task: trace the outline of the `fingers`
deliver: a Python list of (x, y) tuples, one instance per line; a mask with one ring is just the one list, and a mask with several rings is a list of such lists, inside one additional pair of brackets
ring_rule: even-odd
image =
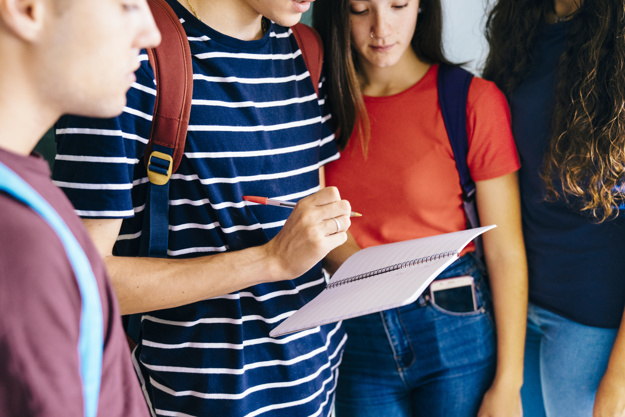
[[(326, 187), (314, 194), (299, 201), (296, 208), (310, 212), (314, 212), (319, 217), (317, 221), (322, 222), (329, 219), (338, 217), (347, 216), (348, 220), (342, 222), (342, 226), (340, 230), (343, 231), (347, 229), (351, 223), (349, 216), (351, 212), (351, 204), (346, 200), (341, 200), (337, 187)], [(328, 230), (332, 229), (328, 226)]]
[(324, 221), (326, 224), (326, 236), (335, 235), (335, 234), (344, 233), (348, 230), (351, 225), (351, 220), (349, 215), (341, 215), (343, 216), (333, 217)]
[(329, 187), (321, 190), (315, 194), (302, 199), (298, 203), (280, 231), (266, 246), (269, 254), (277, 259), (280, 271), (276, 276), (282, 276), (278, 279), (291, 279), (301, 275), (325, 257), (330, 251), (346, 242), (348, 237), (346, 232), (351, 224), (350, 214), (351, 208), (349, 202), (340, 199), (340, 195), (335, 187)]
[(344, 230), (338, 233), (334, 233), (326, 236), (325, 239), (327, 243), (327, 250), (324, 255), (324, 257), (332, 250), (342, 245), (347, 241), (348, 237), (348, 233)]
[(301, 200), (301, 202), (310, 202), (315, 205), (320, 206), (332, 203), (341, 200), (339, 192), (337, 188), (332, 186), (322, 188), (322, 189), (317, 192)]
[[(318, 192), (300, 201), (304, 207), (308, 205), (315, 206), (316, 210), (320, 217), (320, 221), (324, 224), (325, 232), (325, 237), (330, 236), (344, 234), (348, 230), (351, 225), (350, 212), (351, 214), (351, 206), (347, 200), (341, 200), (339, 191), (336, 187), (325, 187)], [(347, 238), (346, 235), (335, 239), (342, 243)]]

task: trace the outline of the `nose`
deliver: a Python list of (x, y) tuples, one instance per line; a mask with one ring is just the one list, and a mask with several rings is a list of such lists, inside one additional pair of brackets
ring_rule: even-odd
[(385, 37), (389, 35), (392, 27), (389, 17), (385, 10), (376, 10), (373, 14), (373, 20), (371, 30), (372, 37), (379, 39)]
[(139, 49), (157, 47), (161, 41), (161, 34), (157, 27), (147, 2), (144, 3), (141, 11), (142, 13), (137, 37), (136, 38), (134, 46)]

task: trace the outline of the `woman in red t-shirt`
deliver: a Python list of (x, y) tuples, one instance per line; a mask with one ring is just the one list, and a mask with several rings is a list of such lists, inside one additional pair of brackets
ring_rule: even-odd
[[(474, 77), (469, 89), (467, 104), (468, 165), (476, 186), (476, 198), (482, 225), (495, 224), (499, 227), (486, 233), (483, 238), (489, 281), (485, 281), (485, 269), (472, 244), (414, 304), (345, 321), (349, 337), (340, 370), (336, 402), (337, 416), (521, 416), (521, 389), (527, 298), (527, 272), (521, 228), (517, 174), (519, 163), (510, 128), (510, 116), (505, 98), (493, 83)], [(438, 102), (437, 79), (439, 64), (449, 65), (441, 50), (441, 1), (435, 0), (356, 0), (316, 0), (313, 21), (324, 40), (328, 62), (327, 80), (330, 100), (337, 125), (337, 142), (342, 152), (341, 159), (326, 166), (326, 183), (338, 187), (341, 193), (364, 216), (353, 221), (348, 242), (334, 251), (342, 261), (360, 248), (466, 229), (459, 177)], [(434, 291), (440, 280), (468, 276), (455, 296)], [(339, 263), (325, 265), (332, 273)]]

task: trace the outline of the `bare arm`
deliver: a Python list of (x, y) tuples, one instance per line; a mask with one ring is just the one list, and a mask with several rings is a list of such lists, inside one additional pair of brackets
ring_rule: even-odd
[(625, 311), (623, 317), (610, 357), (607, 370), (602, 379), (596, 395), (593, 413), (593, 417), (625, 417)]
[(520, 390), (523, 380), (523, 364), (528, 292), (526, 257), (522, 234), (519, 191), (516, 172), (501, 177), (476, 183), (476, 195), (481, 225), (495, 224), (499, 226), (484, 235), (484, 251), (492, 289), (497, 335), (497, 367), (494, 381), (484, 398), (479, 416), (522, 416)]
[(169, 259), (113, 256), (112, 250), (122, 223), (121, 219), (105, 220), (85, 219), (84, 222), (106, 263), (118, 298), (122, 314), (130, 314), (174, 307), (225, 294), (263, 282), (277, 281), (296, 278), (312, 267), (331, 250), (345, 242), (347, 238), (344, 226), (341, 233), (335, 233), (336, 225), (332, 218), (337, 216), (343, 225), (349, 224), (350, 204), (346, 201), (342, 201), (336, 188), (328, 187), (300, 201), (277, 236), (266, 244), (238, 251), (188, 259)]

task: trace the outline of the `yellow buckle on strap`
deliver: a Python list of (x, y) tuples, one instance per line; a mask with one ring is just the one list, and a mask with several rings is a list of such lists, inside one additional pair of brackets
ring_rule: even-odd
[(173, 165), (173, 160), (172, 156), (154, 150), (150, 155), (147, 168), (148, 177), (150, 182), (156, 185), (163, 185), (167, 183), (171, 177)]

